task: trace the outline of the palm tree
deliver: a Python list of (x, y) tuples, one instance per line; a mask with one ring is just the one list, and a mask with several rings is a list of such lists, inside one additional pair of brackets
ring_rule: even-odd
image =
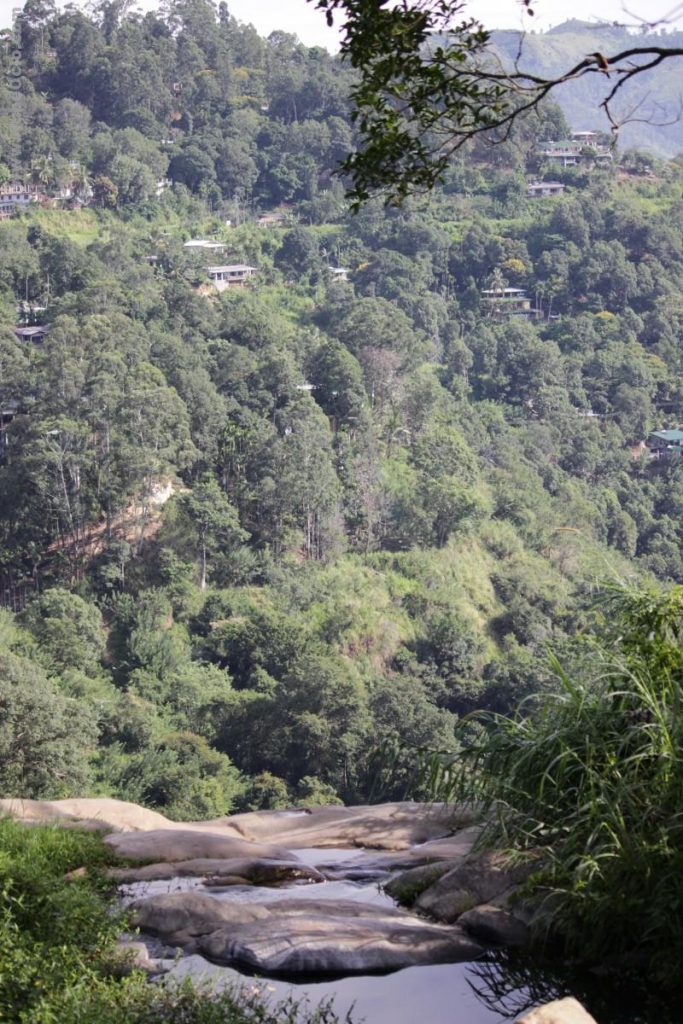
[(73, 175), (72, 182), (74, 196), (81, 200), (89, 198), (92, 194), (92, 181), (85, 165), (79, 164)]
[(55, 181), (55, 172), (52, 154), (41, 154), (32, 160), (31, 169), (31, 176), (33, 183), (46, 188)]

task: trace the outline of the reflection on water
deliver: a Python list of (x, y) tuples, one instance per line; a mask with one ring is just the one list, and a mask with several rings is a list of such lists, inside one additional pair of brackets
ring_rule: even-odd
[(469, 965), (469, 983), (481, 1004), (499, 1014), (497, 1019), (514, 1021), (531, 1007), (570, 995), (579, 1000), (600, 1024), (680, 1024), (683, 1019), (683, 1001), (673, 999), (670, 995), (662, 996), (656, 983), (631, 979), (621, 972), (604, 973), (573, 969), (571, 965), (543, 962), (538, 956), (517, 950), (500, 950), (478, 963)]
[(296, 1001), (305, 1000), (310, 1006), (329, 1001), (340, 1021), (350, 1020), (356, 1024), (499, 1024), (507, 1018), (481, 1000), (472, 984), (472, 964), (454, 964), (408, 968), (391, 974), (356, 976), (330, 981), (299, 984), (271, 979), (247, 978), (235, 970), (210, 964), (197, 955), (181, 959), (170, 975), (180, 981), (189, 975), (196, 983), (203, 979), (218, 987), (239, 986), (277, 1003), (291, 997)]
[[(499, 951), (478, 962), (415, 967), (384, 975), (353, 976), (336, 980), (300, 983), (246, 975), (232, 968), (213, 965), (197, 954), (180, 959), (165, 978), (180, 981), (189, 976), (197, 983), (205, 981), (218, 988), (238, 986), (276, 1003), (286, 999), (305, 1000), (311, 1006), (330, 1001), (340, 1023), (349, 1020), (356, 1024), (511, 1024), (531, 1008), (567, 995), (573, 995), (583, 1003), (599, 1024), (679, 1024), (683, 1019), (683, 1004), (660, 999), (656, 985), (635, 984), (617, 975), (606, 977), (541, 963), (538, 958), (518, 951)], [(151, 955), (160, 955), (158, 945), (151, 940)]]
[(683, 1004), (660, 1000), (656, 987), (639, 986), (617, 976), (607, 978), (589, 974), (563, 971), (534, 962), (526, 955), (500, 951), (479, 962), (415, 967), (382, 976), (357, 976), (325, 982), (298, 984), (263, 978), (246, 978), (236, 971), (211, 965), (198, 956), (187, 959), (196, 961), (192, 974), (197, 977), (199, 961), (206, 973), (215, 977), (224, 973), (227, 984), (239, 983), (277, 1001), (291, 997), (296, 1000), (305, 999), (311, 1005), (330, 1001), (341, 1023), (348, 1019), (355, 1024), (512, 1024), (532, 1008), (570, 994), (583, 1003), (599, 1024), (682, 1024)]

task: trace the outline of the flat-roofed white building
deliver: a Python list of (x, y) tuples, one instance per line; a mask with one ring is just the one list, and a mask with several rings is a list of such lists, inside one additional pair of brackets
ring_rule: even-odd
[(527, 195), (532, 198), (555, 196), (563, 194), (565, 187), (564, 183), (556, 182), (529, 182), (527, 185)]
[(217, 241), (201, 239), (190, 239), (183, 244), (183, 248), (186, 249), (198, 251), (221, 251), (226, 248), (225, 244)]
[(235, 265), (225, 265), (211, 266), (207, 267), (207, 273), (210, 280), (217, 290), (221, 291), (231, 287), (242, 287), (256, 274), (257, 268), (243, 264), (237, 264)]
[(347, 282), (349, 279), (349, 268), (328, 266), (329, 271), (335, 280), (339, 280)]

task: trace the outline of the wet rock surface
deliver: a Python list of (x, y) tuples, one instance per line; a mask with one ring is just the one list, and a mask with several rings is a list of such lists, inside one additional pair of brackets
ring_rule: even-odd
[(295, 881), (323, 882), (326, 876), (314, 868), (293, 859), (287, 861), (257, 857), (239, 858), (209, 858), (203, 857), (180, 861), (152, 863), (139, 867), (109, 869), (109, 877), (121, 882), (138, 882), (185, 877), (203, 877), (205, 885), (247, 884), (260, 886), (282, 884)]
[(470, 960), (483, 954), (483, 947), (460, 929), (434, 924), (396, 908), (350, 900), (281, 900), (274, 903), (225, 902), (197, 893), (180, 893), (146, 899), (133, 904), (134, 919), (140, 928), (202, 954), (214, 963), (239, 964), (271, 974), (362, 973), (378, 970), (391, 970), (423, 964)]
[(268, 928), (260, 921), (242, 926), (222, 928), (199, 939), (199, 951), (214, 962), (242, 964), (272, 974), (358, 973), (472, 959), (482, 955), (482, 947), (458, 929), (428, 924), (416, 918), (368, 913), (369, 907), (355, 903), (356, 914), (348, 915), (334, 903), (322, 913), (310, 914), (290, 915), (278, 904), (278, 914), (272, 915)]
[[(370, 807), (316, 808), (308, 812), (261, 812), (184, 826), (112, 833), (105, 841), (124, 859), (152, 863), (115, 869), (111, 874), (138, 894), (132, 906), (136, 926), (189, 954), (199, 953), (214, 963), (243, 966), (269, 974), (302, 975), (363, 973), (469, 960), (482, 955), (482, 942), (458, 925), (437, 923), (396, 907), (377, 891), (377, 883), (387, 881), (398, 868), (425, 873), (422, 889), (466, 859), (479, 833), (466, 815), (454, 823), (453, 811), (440, 805), (389, 804)], [(184, 891), (160, 893), (153, 887), (164, 880)], [(315, 890), (315, 898), (303, 898), (301, 885)], [(319, 861), (315, 866), (305, 862), (314, 851)], [(271, 889), (287, 887), (281, 898)]]

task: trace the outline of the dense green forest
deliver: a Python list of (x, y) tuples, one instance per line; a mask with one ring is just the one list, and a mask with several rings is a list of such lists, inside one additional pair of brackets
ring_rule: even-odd
[[(596, 580), (618, 574), (681, 581), (683, 481), (676, 456), (654, 462), (642, 444), (651, 430), (678, 426), (682, 403), (683, 166), (632, 153), (599, 167), (587, 152), (578, 167), (549, 168), (537, 154), (538, 142), (566, 137), (570, 128), (554, 105), (518, 124), (510, 141), (492, 148), (479, 141), (456, 158), (441, 189), (392, 211), (373, 201), (353, 217), (334, 169), (355, 141), (346, 98), (351, 74), (328, 54), (278, 32), (265, 41), (206, 0), (177, 0), (162, 14), (120, 16), (117, 4), (97, 3), (91, 15), (29, 0), (5, 60), (0, 97), (0, 181), (32, 182), (55, 198), (0, 222), (0, 539), (0, 788), (4, 795), (51, 797), (102, 792), (154, 806), (175, 818), (204, 818), (238, 808), (401, 797), (413, 783), (416, 749), (453, 749), (456, 718), (478, 707), (506, 711), (525, 695), (554, 686), (546, 652), (571, 659), (576, 636), (590, 626)], [(223, 243), (207, 262), (257, 268), (247, 287), (216, 291), (206, 278), (207, 250), (183, 245), (191, 237)], [(564, 196), (528, 198), (527, 178), (553, 178), (566, 186)], [(507, 315), (504, 288), (525, 290), (530, 315)], [(17, 324), (50, 324), (42, 342), (16, 335)]]

